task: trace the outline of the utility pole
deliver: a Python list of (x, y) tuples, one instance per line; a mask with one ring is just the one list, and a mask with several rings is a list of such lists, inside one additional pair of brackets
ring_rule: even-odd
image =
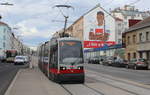
[(65, 20), (64, 26), (64, 30), (61, 36), (61, 37), (65, 37), (66, 34), (65, 34), (68, 21), (69, 16), (64, 14), (64, 11), (63, 13), (62, 8), (67, 8), (67, 9), (71, 8), (74, 9), (72, 6), (68, 5), (57, 5), (53, 7), (57, 7), (60, 11), (63, 16), (64, 16)]

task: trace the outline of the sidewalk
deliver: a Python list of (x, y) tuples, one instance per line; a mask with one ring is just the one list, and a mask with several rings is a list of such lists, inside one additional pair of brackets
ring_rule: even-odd
[(46, 77), (45, 76), (36, 66), (34, 69), (21, 69), (17, 74), (15, 78), (6, 92), (5, 95), (68, 95), (68, 93), (58, 84), (51, 81)]

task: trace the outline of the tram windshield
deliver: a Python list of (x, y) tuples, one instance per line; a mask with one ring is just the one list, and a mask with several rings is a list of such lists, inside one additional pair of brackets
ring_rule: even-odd
[(82, 43), (79, 41), (61, 41), (60, 44), (60, 63), (65, 63), (63, 64), (70, 63), (82, 63), (83, 59), (83, 58)]

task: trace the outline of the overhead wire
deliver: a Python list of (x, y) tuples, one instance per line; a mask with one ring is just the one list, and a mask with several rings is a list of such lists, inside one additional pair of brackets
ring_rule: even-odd
[(130, 5), (134, 5), (141, 1), (142, 0), (135, 0), (135, 1), (129, 4)]

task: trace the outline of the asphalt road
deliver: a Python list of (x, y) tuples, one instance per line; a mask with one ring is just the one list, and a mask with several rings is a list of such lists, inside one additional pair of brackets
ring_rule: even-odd
[(149, 95), (150, 91), (150, 87), (149, 85), (150, 79), (149, 81), (150, 75), (150, 70), (134, 70), (130, 69), (113, 67), (109, 66), (105, 66), (97, 64), (85, 64), (85, 83), (83, 84), (63, 84), (61, 85), (64, 89), (66, 91), (70, 94), (68, 95)]
[(85, 64), (85, 67), (87, 71), (89, 70), (104, 74), (119, 78), (125, 79), (140, 83), (148, 85), (150, 85), (150, 70), (137, 70), (122, 68), (117, 67), (105, 66), (97, 64)]
[[(19, 73), (14, 85), (12, 87), (9, 91), (7, 95), (60, 95), (58, 94), (65, 95), (149, 95), (150, 93), (150, 86), (148, 85), (142, 85), (144, 84), (148, 84), (149, 82), (150, 74), (150, 70), (136, 70), (121, 68), (112, 67), (108, 66), (105, 66), (97, 64), (85, 64), (85, 69), (86, 67), (85, 74), (85, 83), (83, 84), (74, 83), (58, 84), (50, 80), (46, 77), (44, 75), (36, 66), (32, 69), (24, 69), (20, 70), (20, 73)], [(33, 64), (37, 63), (38, 62), (33, 60), (32, 63)]]
[(26, 66), (14, 66), (13, 64), (9, 63), (0, 63), (0, 95), (4, 95), (4, 94), (11, 82), (15, 76), (17, 72), (20, 68), (24, 68)]

